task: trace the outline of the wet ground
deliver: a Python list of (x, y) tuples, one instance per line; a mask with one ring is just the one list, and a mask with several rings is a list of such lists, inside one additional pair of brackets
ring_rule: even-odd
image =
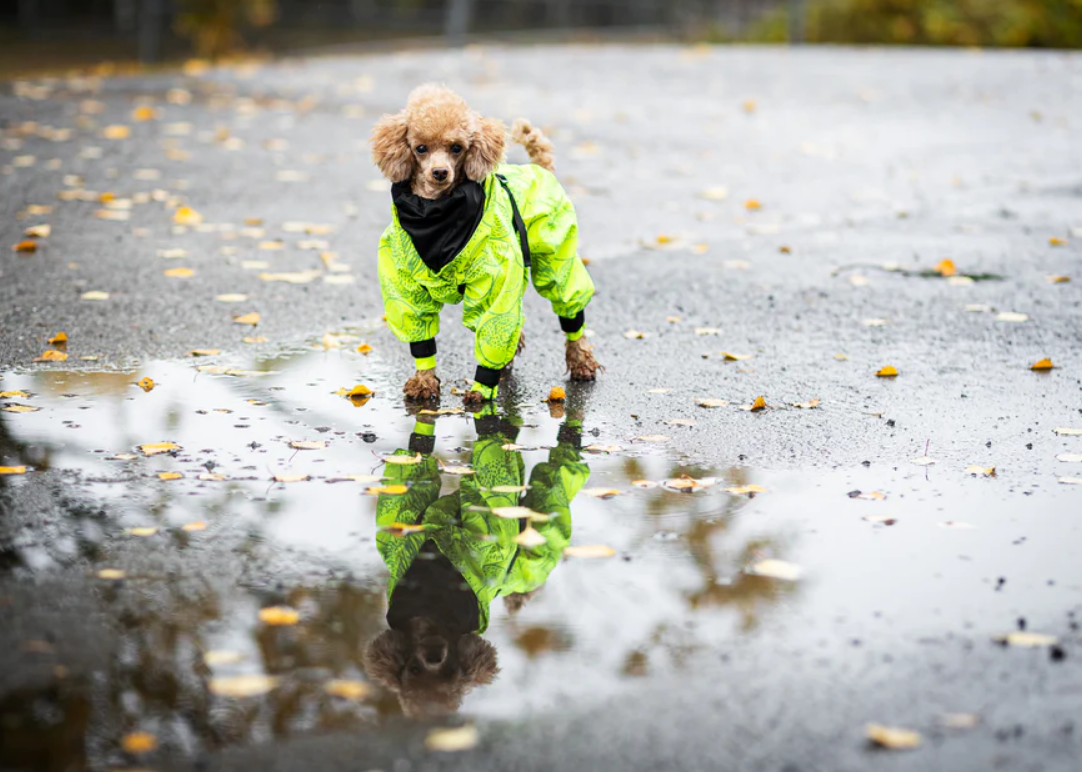
[[(2, 252), (0, 271), (0, 481), (0, 770), (135, 769), (1075, 769), (1082, 745), (1080, 494), (1082, 435), (1082, 411), (1078, 277), (1081, 60), (1076, 55), (604, 47), (500, 50), (326, 59), (140, 79), (27, 82), (1, 94), (4, 237), (14, 245), (31, 224), (52, 225), (33, 253)], [(552, 126), (599, 292), (588, 319), (606, 374), (596, 385), (569, 387), (565, 406), (542, 401), (562, 379), (558, 334), (537, 298), (530, 299), (530, 345), (491, 416), (466, 415), (448, 387), (438, 416), (416, 414), (397, 397), (408, 358), (383, 327), (370, 256), (388, 205), (362, 148), (370, 121), (426, 76), (459, 85), (479, 108)], [(459, 608), (425, 570), (388, 614), (388, 581), (416, 562), (438, 564), (419, 545), (468, 532), (481, 581), (473, 590), (491, 617), (481, 644), (458, 642), (469, 693), (449, 716), (378, 668), (372, 642), (417, 607)], [(469, 341), (448, 309), (440, 345), (445, 388), (468, 371)], [(865, 738), (868, 722), (919, 731), (917, 750), (874, 750)], [(362, 405), (336, 393), (360, 383), (376, 392)], [(202, 224), (177, 225), (180, 204), (200, 212)], [(1022, 631), (1056, 638), (1015, 639), (1005, 648), (993, 636)], [(128, 139), (104, 139), (103, 126), (130, 125)], [(439, 726), (474, 726), (478, 734), (434, 735)], [(470, 610), (440, 623), (475, 628)], [(32, 363), (46, 349), (68, 354), (65, 361)], [(147, 122), (132, 114), (143, 100), (157, 111)], [(537, 84), (538, 66), (566, 76)], [(962, 277), (935, 273), (947, 257)], [(467, 750), (434, 751), (441, 738)], [(232, 318), (258, 311), (256, 327)]]

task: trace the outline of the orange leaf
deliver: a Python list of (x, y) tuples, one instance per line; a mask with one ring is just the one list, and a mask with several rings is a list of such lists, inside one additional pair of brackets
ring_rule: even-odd
[(140, 754), (152, 752), (156, 749), (158, 744), (155, 736), (147, 732), (134, 732), (126, 735), (122, 738), (121, 744), (124, 751), (133, 754)]
[(263, 623), (273, 626), (286, 626), (296, 624), (299, 620), (299, 614), (297, 610), (287, 606), (273, 606), (264, 608), (259, 611), (259, 618)]
[(562, 402), (566, 399), (566, 395), (565, 391), (562, 387), (556, 386), (551, 389), (546, 401), (551, 402)]
[(1050, 358), (1045, 358), (1031, 365), (1030, 369), (1037, 371), (1054, 369), (1054, 366)]
[(32, 361), (64, 361), (68, 358), (68, 354), (64, 352), (53, 350), (47, 350), (39, 357)]
[(157, 111), (153, 107), (146, 105), (142, 105), (135, 109), (132, 114), (132, 119), (138, 122), (144, 122), (154, 120), (158, 117)]
[(359, 353), (366, 355), (372, 351), (373, 347), (366, 343), (363, 343), (357, 347), (356, 350)]
[(174, 213), (174, 223), (181, 225), (197, 225), (203, 223), (203, 216), (189, 206), (180, 206)]
[(895, 377), (899, 374), (897, 369), (893, 366), (888, 365), (876, 372), (876, 376), (884, 378), (891, 377)]
[(256, 326), (260, 323), (261, 316), (257, 311), (243, 315), (234, 317), (233, 322), (237, 324)]
[(65, 332), (61, 331), (47, 341), (50, 344), (55, 345), (59, 345), (66, 344), (68, 340), (68, 336)]
[(957, 271), (955, 264), (949, 259), (943, 259), (934, 268), (933, 270), (942, 276), (947, 277), (956, 275)]
[(762, 208), (762, 204), (758, 200), (754, 199), (747, 199), (744, 205), (746, 209), (750, 211), (757, 211)]
[(35, 253), (38, 247), (38, 243), (31, 240), (25, 240), (13, 245), (12, 250), (18, 253)]

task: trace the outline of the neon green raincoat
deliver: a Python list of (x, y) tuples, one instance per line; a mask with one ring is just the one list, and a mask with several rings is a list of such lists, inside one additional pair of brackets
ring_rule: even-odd
[(455, 258), (435, 272), (428, 266), (400, 221), (398, 207), (392, 207), (393, 222), (382, 235), (379, 251), (379, 277), (388, 326), (401, 341), (409, 343), (419, 369), (435, 368), (435, 338), (439, 331), (439, 314), (444, 304), (464, 302), (463, 324), (475, 333), (475, 358), (478, 364), (478, 383), (494, 390), (501, 372), (515, 354), (524, 319), (523, 304), (526, 283), (522, 241), (516, 231), (516, 206), (526, 230), (532, 283), (560, 319), (561, 327), (571, 340), (583, 333), (584, 310), (593, 295), (594, 285), (577, 251), (578, 229), (574, 207), (554, 175), (537, 165), (502, 165), (483, 182), (483, 212), (479, 223)]
[[(524, 464), (521, 453), (502, 449), (510, 439), (500, 432), (479, 438), (473, 446), (472, 464), (476, 474), (462, 477), (459, 490), (440, 498), (440, 474), (436, 458), (424, 456), (419, 464), (387, 464), (384, 473), (390, 484), (407, 484), (410, 490), (402, 495), (381, 494), (377, 504), (377, 547), (389, 571), (388, 600), (428, 540), (453, 564), (478, 599), (479, 634), (488, 628), (490, 602), (500, 595), (531, 592), (542, 585), (559, 562), (571, 536), (570, 503), (589, 478), (589, 467), (581, 460), (576, 431), (561, 434), (560, 443), (550, 451), (547, 462), (535, 465), (530, 477), (530, 487), (521, 500), (517, 492), (496, 492), (491, 489), (521, 488), (524, 480)], [(490, 513), (492, 508), (522, 505), (551, 516), (549, 520), (531, 524), (546, 540), (538, 547), (522, 547), (514, 541), (526, 524), (524, 520), (500, 518)], [(423, 526), (423, 531), (402, 530), (403, 526)], [(412, 451), (400, 450), (395, 455), (410, 455)]]

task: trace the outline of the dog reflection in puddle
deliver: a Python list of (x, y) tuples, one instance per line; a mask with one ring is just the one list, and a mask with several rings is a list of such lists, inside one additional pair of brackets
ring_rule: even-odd
[[(463, 476), (458, 491), (442, 496), (439, 464), (434, 456), (434, 422), (420, 416), (407, 448), (394, 455), (419, 457), (419, 463), (386, 464), (387, 485), (407, 485), (407, 492), (381, 494), (377, 506), (377, 547), (389, 571), (387, 630), (370, 642), (363, 658), (369, 677), (397, 693), (403, 711), (414, 718), (453, 713), (472, 688), (491, 683), (499, 671), (495, 647), (481, 637), (489, 625), (490, 605), (499, 596), (513, 614), (542, 586), (559, 561), (571, 535), (570, 503), (589, 477), (589, 466), (581, 459), (581, 421), (569, 418), (560, 426), (557, 445), (550, 450), (547, 460), (533, 467), (526, 487), (524, 457), (510, 448), (519, 430), (501, 416), (491, 413), (474, 417), (477, 436), (472, 452), (473, 475)], [(520, 506), (547, 517), (540, 519), (498, 517), (491, 511)], [(529, 538), (519, 537), (530, 528)]]

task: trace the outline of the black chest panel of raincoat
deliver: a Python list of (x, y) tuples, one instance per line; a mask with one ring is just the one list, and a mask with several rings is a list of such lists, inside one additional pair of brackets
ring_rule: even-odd
[(479, 183), (469, 180), (454, 188), (449, 195), (434, 200), (422, 198), (412, 194), (409, 181), (395, 183), (392, 187), (392, 199), (398, 213), (399, 223), (409, 236), (422, 261), (428, 269), (437, 274), (461, 252), (475, 232), (483, 217), (485, 198), (484, 189)]

